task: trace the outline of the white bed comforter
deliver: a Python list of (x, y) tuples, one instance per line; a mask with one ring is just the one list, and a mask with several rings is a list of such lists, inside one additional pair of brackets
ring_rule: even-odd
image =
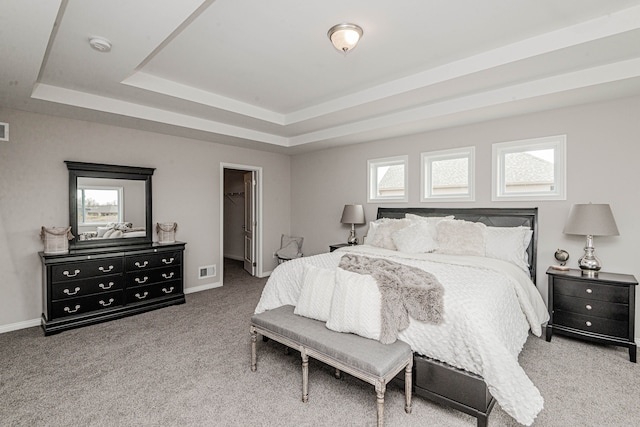
[(521, 424), (531, 425), (543, 406), (543, 397), (518, 363), (518, 356), (528, 336), (529, 328), (537, 336), (541, 336), (541, 324), (549, 320), (546, 307), (537, 289), (524, 271), (508, 262), (482, 257), (433, 254), (407, 254), (365, 245), (339, 249), (330, 253), (292, 260), (278, 266), (270, 276), (254, 312), (258, 313), (285, 305), (296, 305), (300, 294), (304, 263), (335, 270), (344, 251), (377, 257), (388, 257), (395, 261), (421, 268), (435, 275), (445, 289), (444, 300), (445, 314), (443, 324), (433, 325), (411, 319), (410, 326), (399, 334), (399, 338), (409, 344), (416, 352), (482, 376), (492, 394), (504, 410)]

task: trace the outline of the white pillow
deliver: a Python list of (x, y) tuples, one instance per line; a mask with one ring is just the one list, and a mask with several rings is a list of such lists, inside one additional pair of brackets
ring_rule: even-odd
[(396, 250), (397, 249), (392, 239), (392, 234), (410, 225), (410, 221), (406, 219), (386, 219), (386, 221), (378, 222), (374, 228), (374, 236), (370, 238), (367, 238), (367, 243), (370, 245), (392, 250)]
[(441, 217), (430, 217), (412, 214), (407, 213), (404, 218), (408, 219), (413, 222), (418, 221), (425, 221), (435, 226), (438, 223), (443, 220), (450, 220), (455, 219), (453, 215)]
[(529, 271), (528, 267), (526, 250), (531, 239), (532, 231), (527, 227), (522, 226), (518, 227), (487, 227), (486, 231), (485, 252), (486, 256), (511, 262), (521, 268), (528, 273)]
[(293, 313), (298, 315), (311, 318), (325, 322), (328, 320), (331, 308), (331, 303), (334, 291), (336, 275), (334, 271), (305, 264), (303, 272), (301, 293)]
[(446, 254), (485, 256), (485, 235), (486, 225), (482, 223), (459, 220), (445, 220), (439, 222), (436, 227), (437, 231), (438, 248), (435, 252)]
[(338, 268), (336, 272), (336, 280), (329, 319), (326, 324), (327, 328), (338, 332), (353, 333), (367, 338), (379, 340), (381, 332), (381, 295), (376, 280), (371, 276), (351, 272)]
[(105, 233), (111, 228), (107, 227), (97, 227), (97, 237), (101, 237), (100, 238), (104, 237)]
[(410, 225), (392, 234), (392, 239), (398, 250), (402, 252), (413, 253), (423, 253), (432, 252), (438, 248), (437, 242), (434, 238), (436, 231), (435, 226), (426, 221), (416, 221)]

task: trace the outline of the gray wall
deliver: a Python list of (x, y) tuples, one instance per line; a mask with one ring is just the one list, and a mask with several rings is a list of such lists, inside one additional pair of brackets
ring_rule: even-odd
[[(68, 224), (68, 172), (64, 160), (127, 165), (156, 168), (153, 178), (153, 222), (178, 222), (177, 240), (187, 242), (185, 257), (185, 286), (187, 290), (217, 284), (221, 279), (222, 255), (220, 251), (220, 162), (262, 167), (264, 223), (262, 248), (265, 254), (263, 271), (268, 272), (277, 265), (270, 254), (280, 246), (280, 235), (289, 231), (290, 219), (290, 160), (288, 156), (106, 125), (5, 109), (0, 109), (0, 121), (10, 123), (10, 142), (0, 142), (0, 290), (0, 329), (32, 323), (41, 316), (41, 267), (37, 253), (44, 248), (39, 236), (40, 226), (63, 226)], [(204, 280), (197, 279), (197, 267), (216, 263), (218, 276)]]
[[(637, 187), (640, 183), (640, 96), (608, 102), (581, 106), (493, 121), (416, 135), (349, 146), (293, 156), (291, 166), (293, 234), (305, 237), (305, 256), (328, 251), (329, 244), (347, 241), (349, 226), (339, 223), (344, 204), (359, 203), (365, 206), (367, 220), (374, 220), (378, 204), (367, 204), (367, 159), (401, 155), (409, 155), (409, 204), (384, 204), (390, 206), (530, 207), (539, 206), (538, 269), (537, 284), (545, 300), (547, 295), (546, 269), (555, 262), (553, 254), (557, 248), (564, 248), (571, 254), (569, 265), (575, 268), (585, 242), (584, 237), (564, 235), (562, 231), (571, 205), (575, 203), (610, 203), (621, 235), (617, 237), (596, 237), (594, 245), (605, 271), (632, 274), (640, 280), (640, 265), (638, 258), (640, 198)], [(567, 200), (538, 202), (491, 202), (491, 143), (533, 138), (558, 134), (567, 134)], [(467, 203), (420, 203), (420, 152), (472, 145), (476, 147), (476, 201)], [(636, 314), (636, 336), (640, 335), (640, 314)], [(366, 226), (358, 226), (357, 231), (359, 237), (366, 233)]]

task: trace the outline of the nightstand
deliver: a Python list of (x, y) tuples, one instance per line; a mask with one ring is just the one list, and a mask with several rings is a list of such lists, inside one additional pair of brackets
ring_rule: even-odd
[(636, 362), (636, 344), (634, 340), (635, 304), (635, 290), (638, 283), (633, 275), (606, 273), (601, 272), (595, 277), (583, 276), (580, 270), (559, 271), (549, 268), (547, 272), (549, 282), (548, 305), (550, 319), (546, 329), (546, 340), (550, 341), (554, 333), (611, 345), (628, 347), (631, 362)]
[(332, 252), (339, 248), (343, 247), (350, 246), (349, 244), (345, 243), (340, 243), (336, 244), (333, 244), (329, 246), (330, 252)]

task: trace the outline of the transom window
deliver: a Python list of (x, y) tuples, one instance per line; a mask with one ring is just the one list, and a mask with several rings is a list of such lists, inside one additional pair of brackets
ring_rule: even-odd
[(112, 222), (121, 222), (123, 208), (122, 197), (123, 191), (122, 187), (115, 187), (111, 188), (103, 187), (98, 188), (86, 187), (78, 187), (77, 194), (78, 224), (93, 224), (91, 225), (106, 224)]
[(404, 202), (408, 201), (408, 156), (401, 156), (369, 160), (368, 163), (368, 177), (369, 187), (368, 202)]
[(475, 200), (474, 182), (475, 148), (471, 147), (421, 153), (422, 175), (421, 201), (471, 201)]
[(566, 134), (540, 138), (493, 144), (493, 163), (492, 200), (566, 200)]

